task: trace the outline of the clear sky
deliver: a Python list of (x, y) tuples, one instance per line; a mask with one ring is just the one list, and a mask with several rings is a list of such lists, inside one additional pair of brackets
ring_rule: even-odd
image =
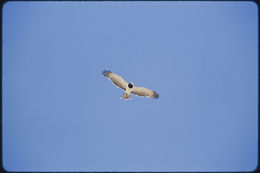
[[(3, 53), (2, 66), (3, 96), (2, 100), (3, 168), (9, 171), (253, 171), (257, 165), (258, 117), (257, 113), (258, 87), (258, 48), (258, 22), (258, 6), (253, 2), (9, 2), (3, 5), (3, 30), (2, 34)], [(102, 70), (109, 70), (122, 76), (126, 81), (154, 90), (160, 94), (160, 99), (142, 98), (132, 95), (132, 99), (126, 101), (119, 98), (124, 93), (102, 75)]]

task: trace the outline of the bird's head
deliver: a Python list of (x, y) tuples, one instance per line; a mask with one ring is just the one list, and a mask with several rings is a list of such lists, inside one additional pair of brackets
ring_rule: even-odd
[(133, 88), (134, 84), (131, 82), (132, 83), (128, 83), (128, 87), (131, 88)]

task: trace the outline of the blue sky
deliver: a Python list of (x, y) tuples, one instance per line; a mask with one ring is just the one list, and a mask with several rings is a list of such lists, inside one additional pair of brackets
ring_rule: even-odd
[[(250, 171), (255, 169), (257, 165), (258, 118), (257, 113), (258, 88), (257, 17), (258, 9), (255, 3), (249, 2), (9, 2), (4, 4), (2, 36), (3, 40), (2, 68), (3, 96), (2, 100), (3, 168), (9, 171)], [(102, 75), (102, 70), (109, 70), (122, 76), (127, 81), (157, 91), (160, 95), (159, 99), (142, 98), (132, 95), (132, 99), (126, 101), (119, 98), (124, 93)]]

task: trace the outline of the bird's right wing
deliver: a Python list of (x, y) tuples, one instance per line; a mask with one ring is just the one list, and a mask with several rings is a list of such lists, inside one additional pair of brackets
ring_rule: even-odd
[(135, 87), (134, 85), (134, 87), (131, 93), (132, 93), (139, 96), (146, 97), (151, 97), (157, 99), (159, 96), (160, 95), (156, 93), (156, 92), (146, 88), (142, 87)]
[(108, 71), (104, 70), (103, 73), (103, 75), (112, 81), (113, 83), (114, 84), (118, 87), (122, 88), (120, 89), (126, 90), (127, 85), (128, 85), (126, 81), (120, 76), (110, 71)]

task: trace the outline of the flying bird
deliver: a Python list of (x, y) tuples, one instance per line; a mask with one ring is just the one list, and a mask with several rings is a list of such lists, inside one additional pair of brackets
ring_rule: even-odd
[(120, 76), (110, 71), (104, 70), (103, 73), (104, 76), (111, 80), (113, 84), (114, 84), (118, 87), (126, 91), (124, 93), (121, 97), (122, 99), (126, 99), (126, 100), (131, 98), (131, 96), (130, 94), (132, 93), (138, 96), (145, 97), (150, 97), (156, 99), (159, 97), (159, 93), (158, 95), (156, 92), (146, 88), (142, 87), (136, 87), (132, 82), (128, 83)]

